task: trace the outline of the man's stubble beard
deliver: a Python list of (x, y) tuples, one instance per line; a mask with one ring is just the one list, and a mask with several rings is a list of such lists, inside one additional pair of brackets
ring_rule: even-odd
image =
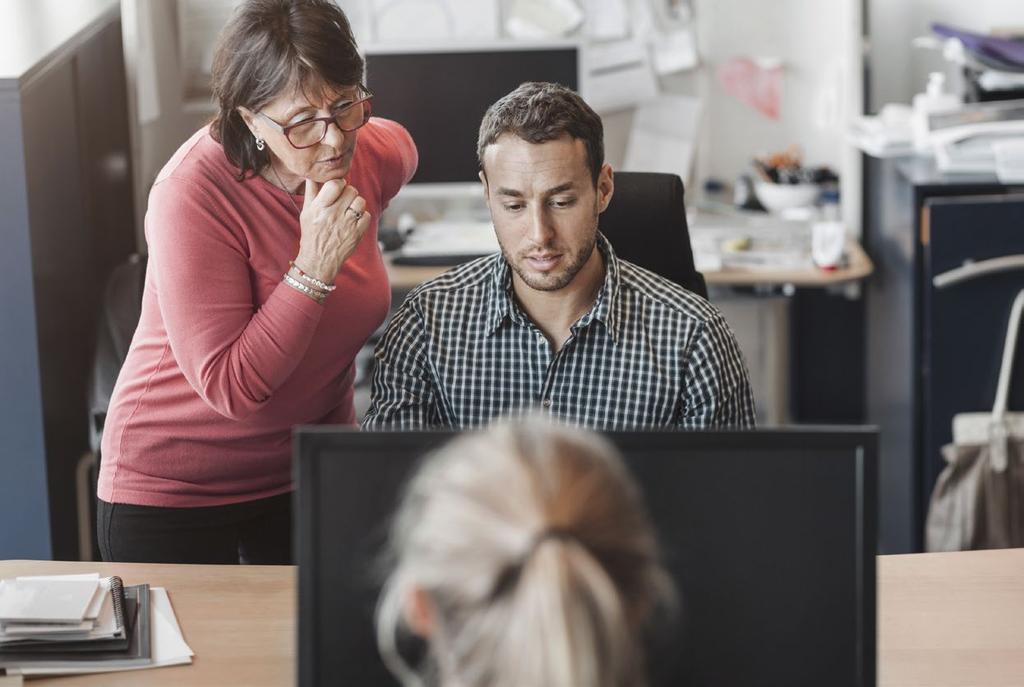
[(567, 266), (558, 274), (549, 275), (557, 281), (552, 282), (536, 280), (533, 276), (520, 266), (519, 261), (511, 259), (504, 246), (501, 246), (501, 251), (504, 258), (524, 283), (532, 289), (539, 291), (556, 291), (568, 286), (593, 254), (596, 244), (599, 214), (596, 209), (593, 218), (593, 232), (586, 248), (577, 255), (572, 263)]

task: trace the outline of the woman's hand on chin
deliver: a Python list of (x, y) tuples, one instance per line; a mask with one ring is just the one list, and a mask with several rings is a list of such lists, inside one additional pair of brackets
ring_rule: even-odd
[(370, 225), (371, 217), (366, 210), (366, 202), (355, 187), (342, 179), (328, 181), (322, 184), (307, 178), (305, 182), (305, 201), (300, 216), (300, 249), (295, 262), (305, 272), (328, 284), (334, 281), (342, 265), (355, 250)]

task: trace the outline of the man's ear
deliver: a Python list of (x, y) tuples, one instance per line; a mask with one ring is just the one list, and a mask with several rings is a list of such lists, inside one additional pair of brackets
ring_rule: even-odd
[(409, 592), (405, 600), (404, 609), (404, 617), (410, 629), (417, 635), (428, 640), (434, 631), (433, 608), (429, 597), (423, 589), (418, 587), (413, 587)]
[(481, 169), (478, 173), (478, 177), (482, 183), (484, 192), (485, 200), (488, 196), (488, 182), (484, 171), (481, 167)]
[(604, 211), (610, 202), (614, 191), (614, 174), (612, 168), (609, 163), (604, 163), (600, 170), (597, 182), (597, 189), (599, 208), (599, 213)]

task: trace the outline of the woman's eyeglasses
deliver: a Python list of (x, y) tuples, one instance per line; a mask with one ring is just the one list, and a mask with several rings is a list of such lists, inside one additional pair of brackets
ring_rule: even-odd
[(286, 126), (280, 124), (262, 112), (257, 112), (284, 135), (292, 146), (297, 149), (309, 148), (318, 144), (325, 138), (329, 125), (332, 121), (342, 132), (352, 132), (362, 127), (370, 118), (372, 111), (371, 101), (374, 95), (367, 87), (359, 85), (357, 99), (332, 111), (331, 116), (309, 119)]

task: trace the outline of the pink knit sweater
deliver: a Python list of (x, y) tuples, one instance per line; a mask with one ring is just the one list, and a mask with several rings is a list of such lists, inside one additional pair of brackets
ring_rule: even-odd
[[(409, 134), (396, 123), (375, 117), (361, 130), (348, 179), (360, 191), (372, 216), (372, 225), (337, 277), (337, 288), (322, 307), (280, 280), (298, 249), (300, 232), (297, 214), (286, 193), (258, 177), (239, 182), (221, 147), (203, 128), (182, 145), (159, 174), (150, 194), (145, 226), (149, 255), (140, 322), (114, 391), (105, 424), (98, 495), (107, 502), (174, 507), (213, 506), (278, 495), (292, 489), (290, 429), (296, 424), (353, 423), (353, 359), (368, 337), (383, 321), (390, 305), (390, 289), (377, 242), (377, 222), (384, 207), (416, 170), (417, 152)], [(300, 208), (303, 196), (293, 197)]]

